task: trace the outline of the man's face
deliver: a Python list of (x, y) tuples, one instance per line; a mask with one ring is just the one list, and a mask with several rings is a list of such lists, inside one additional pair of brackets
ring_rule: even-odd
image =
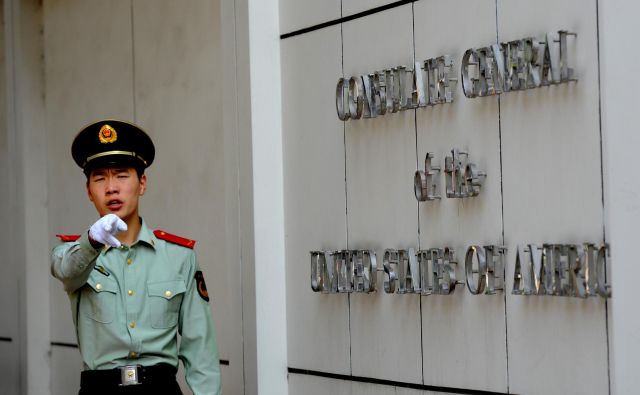
[(128, 167), (110, 167), (108, 168), (99, 168), (91, 171), (87, 184), (87, 191), (89, 199), (93, 202), (100, 216), (112, 213), (117, 215), (127, 223), (131, 220), (136, 220), (138, 215), (138, 201), (140, 196), (144, 195), (146, 188), (146, 175), (143, 174), (139, 179), (134, 168)]

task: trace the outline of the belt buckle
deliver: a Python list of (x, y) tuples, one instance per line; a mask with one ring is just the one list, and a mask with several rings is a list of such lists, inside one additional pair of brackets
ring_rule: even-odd
[(118, 386), (124, 386), (135, 385), (142, 384), (139, 380), (139, 371), (138, 369), (139, 365), (128, 365), (120, 368), (121, 376), (121, 382)]

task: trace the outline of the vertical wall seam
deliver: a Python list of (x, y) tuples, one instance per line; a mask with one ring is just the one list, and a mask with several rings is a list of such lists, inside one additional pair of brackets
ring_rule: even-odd
[[(501, 205), (501, 211), (502, 245), (505, 245), (504, 197), (503, 172), (502, 137), (501, 114), (501, 97), (499, 94), (497, 98), (498, 110), (498, 126), (499, 148), (500, 187)], [(510, 393), (509, 357), (508, 324), (507, 293), (506, 280), (506, 265), (503, 269), (503, 289), (504, 311), (505, 337), (506, 376), (507, 393)], [(496, 43), (499, 43), (499, 23), (498, 0), (495, 0), (495, 9)]]
[[(606, 243), (606, 219), (605, 196), (604, 171), (604, 153), (603, 144), (602, 121), (601, 69), (600, 44), (599, 8), (599, 1), (595, 0), (596, 22), (597, 65), (598, 93), (598, 122), (600, 142), (601, 197), (602, 207), (602, 234), (603, 242)], [(612, 395), (611, 378), (610, 343), (609, 308), (609, 299), (605, 297), (605, 324), (607, 367), (607, 375), (608, 393)], [(606, 270), (605, 277), (606, 279)]]
[[(345, 224), (346, 248), (349, 249), (349, 231), (348, 208), (348, 193), (347, 170), (347, 154), (346, 131), (346, 121), (342, 121), (343, 131), (343, 141), (344, 163), (344, 174), (345, 196)], [(347, 294), (348, 320), (349, 344), (349, 374), (353, 375), (352, 345), (351, 316), (351, 294)], [(343, 23), (340, 23), (340, 27), (341, 59), (341, 66), (342, 76), (344, 79), (344, 46)], [(340, 13), (341, 19), (343, 14), (343, 1), (341, 0), (340, 3)]]
[(134, 0), (130, 1), (131, 37), (131, 47), (132, 77), (132, 100), (133, 116), (133, 120), (137, 123), (136, 98), (136, 81), (135, 58), (135, 45), (134, 22)]
[[(423, 297), (419, 295), (420, 342), (421, 368), (420, 375), (422, 379), (422, 384), (425, 385), (424, 368), (424, 342), (423, 335), (424, 331), (423, 324), (423, 320), (422, 301)], [(413, 67), (416, 67), (416, 50), (415, 27), (415, 10), (414, 3), (411, 3), (412, 27), (413, 62)], [(415, 158), (416, 168), (417, 170), (419, 165), (418, 144), (417, 112), (417, 109), (414, 109), (414, 123), (415, 145)], [(420, 239), (421, 232), (420, 225), (420, 206), (419, 202), (416, 202), (417, 220), (417, 240), (418, 250), (421, 250)], [(421, 71), (419, 70), (414, 70), (415, 74)]]

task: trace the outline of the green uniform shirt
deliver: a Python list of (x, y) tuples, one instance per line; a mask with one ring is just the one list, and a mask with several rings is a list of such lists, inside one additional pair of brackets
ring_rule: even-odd
[[(219, 359), (215, 337), (215, 330), (208, 303), (198, 291), (196, 273), (200, 270), (193, 250), (158, 238), (143, 223), (137, 240), (132, 246), (108, 247), (97, 250), (90, 245), (87, 231), (75, 242), (64, 243), (54, 248), (52, 255), (52, 274), (62, 282), (69, 297), (80, 350), (86, 370), (110, 369), (127, 365), (139, 365), (150, 366), (163, 362), (178, 367), (178, 359), (182, 359), (186, 372), (186, 380), (195, 395), (220, 394), (220, 374)], [(177, 332), (181, 334), (180, 345), (178, 349)]]

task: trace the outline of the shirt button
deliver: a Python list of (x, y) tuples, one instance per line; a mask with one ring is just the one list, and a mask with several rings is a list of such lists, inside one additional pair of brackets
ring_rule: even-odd
[(95, 290), (101, 290), (102, 288), (102, 284), (98, 283), (97, 283), (95, 288), (97, 289)]
[(127, 264), (130, 265), (133, 263), (132, 259), (130, 258), (127, 259)]
[(130, 352), (129, 357), (131, 358), (135, 358), (137, 357), (137, 353), (135, 352)]
[(166, 298), (171, 297), (172, 293), (171, 291), (167, 290), (166, 292), (165, 290), (165, 296), (168, 297)]
[(136, 326), (136, 325), (135, 321), (133, 321), (129, 324), (130, 328), (135, 328)]
[(132, 290), (128, 290), (127, 293), (130, 297), (131, 296), (134, 294), (134, 291)]

